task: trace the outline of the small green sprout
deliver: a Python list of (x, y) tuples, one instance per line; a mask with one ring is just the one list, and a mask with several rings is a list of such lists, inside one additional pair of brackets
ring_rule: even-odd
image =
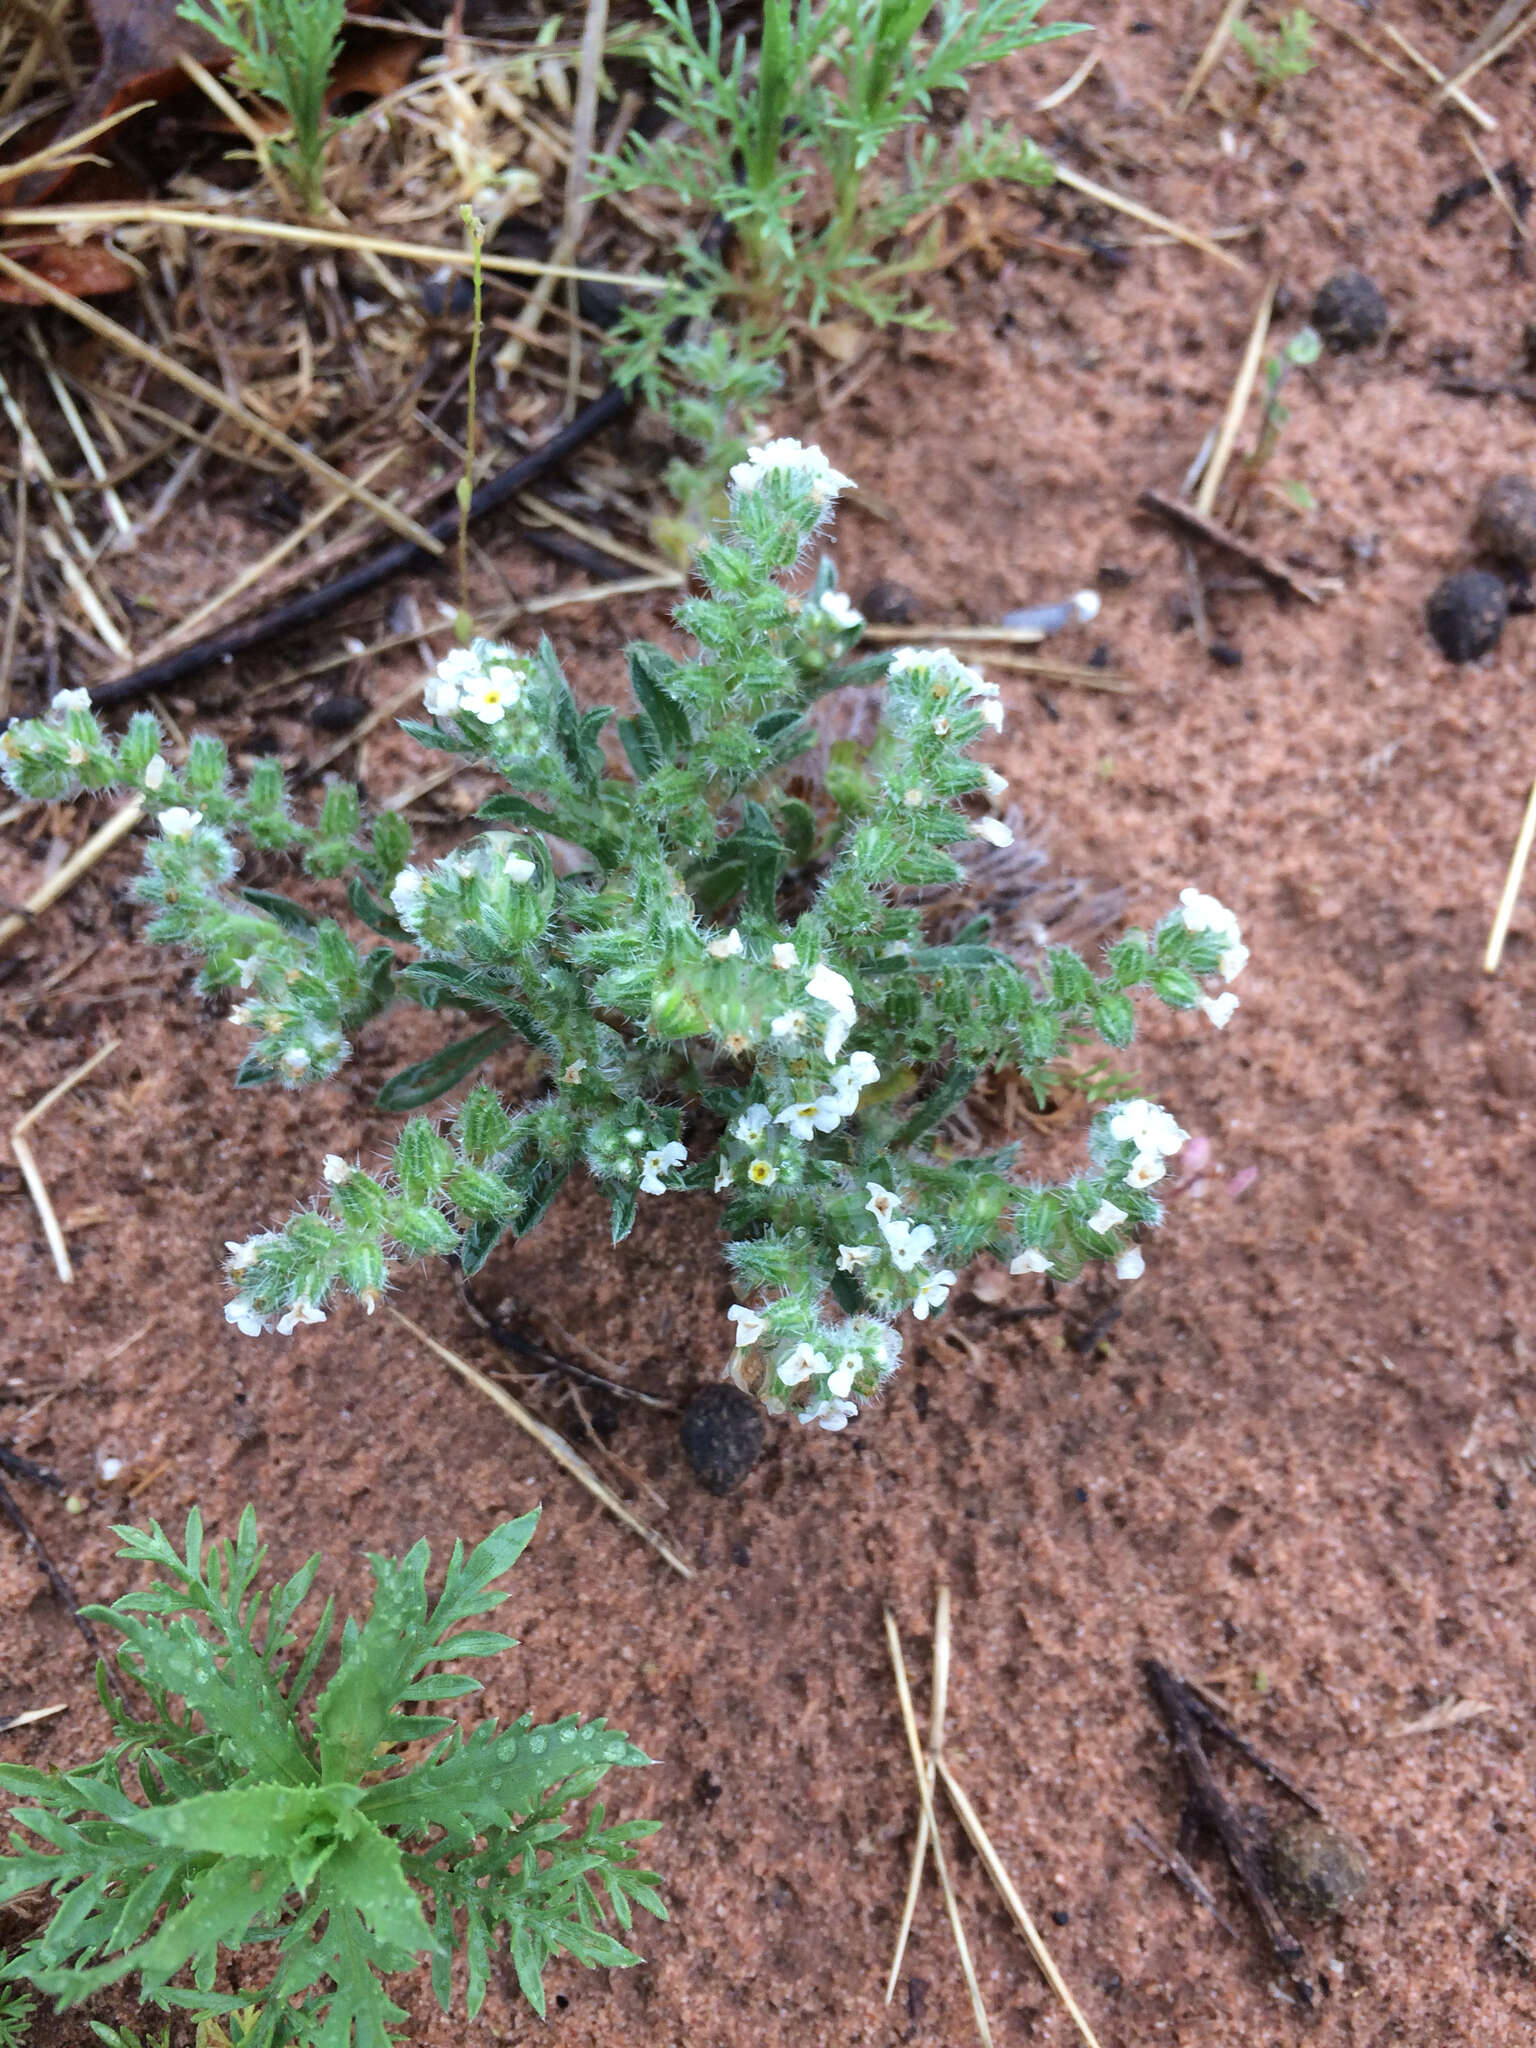
[(1314, 66), (1313, 18), (1304, 7), (1299, 6), (1282, 19), (1276, 34), (1269, 37), (1253, 26), (1240, 20), (1233, 24), (1233, 37), (1250, 61), (1260, 93), (1267, 94), (1293, 79), (1307, 75)]
[(290, 178), (305, 209), (313, 214), (324, 210), (323, 174), (326, 143), (342, 124), (325, 118), (325, 94), (340, 46), (347, 0), (180, 0), (178, 15), (204, 30), (233, 54), (233, 78), (245, 89), (282, 107), (292, 126), (292, 140), (271, 145), (271, 153)]

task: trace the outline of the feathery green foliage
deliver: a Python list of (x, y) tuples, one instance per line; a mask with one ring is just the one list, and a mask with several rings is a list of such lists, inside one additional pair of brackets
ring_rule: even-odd
[[(133, 1973), (151, 2004), (233, 2016), (230, 2038), (250, 2048), (388, 2048), (405, 2019), (382, 1980), (428, 1956), (435, 1994), (448, 2010), (453, 1959), (466, 1957), (468, 2013), (479, 2011), (495, 1946), (506, 1938), (523, 1995), (543, 2014), (543, 1967), (562, 1951), (591, 1967), (637, 1961), (604, 1923), (629, 1927), (635, 1906), (665, 1917), (653, 1874), (636, 1866), (631, 1850), (654, 1823), (606, 1824), (601, 1806), (573, 1828), (566, 1809), (589, 1795), (610, 1768), (649, 1761), (603, 1721), (478, 1723), (467, 1734), (449, 1717), (416, 1709), (479, 1692), (479, 1682), (445, 1666), (514, 1647), (506, 1635), (469, 1626), (508, 1597), (492, 1589), (530, 1541), (537, 1514), (501, 1525), (468, 1555), (456, 1544), (438, 1599), (428, 1597), (426, 1543), (399, 1559), (371, 1557), (376, 1593), (367, 1618), (343, 1624), (334, 1674), (317, 1683), (334, 1631), (330, 1599), (307, 1642), (293, 1624), (316, 1579), (316, 1557), (285, 1583), (264, 1588), (254, 1510), (246, 1509), (234, 1538), (204, 1549), (201, 1515), (190, 1514), (182, 1554), (160, 1528), (119, 1527), (124, 1557), (159, 1574), (149, 1588), (87, 1613), (126, 1638), (118, 1659), (148, 1702), (141, 1716), (120, 1702), (98, 1673), (98, 1692), (119, 1739), (98, 1763), (63, 1773), (0, 1765), (0, 1785), (21, 1828), (0, 1860), (0, 1903), (42, 1884), (59, 1902), (50, 1924), (0, 1965), (0, 1981), (31, 1983), (65, 2006)], [(213, 1989), (221, 1951), (255, 1950), (267, 1981), (227, 1995)]]
[(325, 93), (340, 47), (346, 0), (180, 0), (178, 15), (206, 31), (234, 55), (233, 76), (243, 88), (280, 106), (292, 123), (292, 141), (270, 144), (272, 155), (289, 176), (305, 208), (313, 214), (324, 209), (324, 152), (328, 138), (340, 124), (325, 119)]

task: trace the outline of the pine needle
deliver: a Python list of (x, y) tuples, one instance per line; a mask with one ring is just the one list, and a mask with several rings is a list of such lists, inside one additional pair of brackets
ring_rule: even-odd
[(1175, 106), (1176, 113), (1181, 116), (1188, 112), (1221, 54), (1247, 4), (1247, 0), (1228, 0), (1188, 81)]
[(1278, 276), (1271, 276), (1261, 296), (1249, 337), (1210, 458), (1205, 465), (1195, 500), (1196, 508), (1207, 517), (1211, 515), (1259, 372), (1279, 281)]
[(1442, 89), (1439, 97), (1451, 99), (1459, 108), (1488, 133), (1497, 129), (1497, 121), (1463, 92), (1457, 81), (1447, 81), (1444, 74), (1397, 29), (1384, 20), (1378, 24), (1383, 32), (1406, 57)]
[(76, 883), (82, 875), (139, 823), (144, 814), (143, 800), (135, 796), (113, 813), (51, 877), (31, 893), (21, 909), (0, 919), (0, 949)]
[[(948, 1585), (941, 1585), (937, 1592), (933, 1652), (933, 1664), (929, 1746), (925, 1768), (930, 1804), (935, 1782), (935, 1757), (942, 1748), (950, 1663), (950, 1597)], [(919, 1895), (929, 1840), (929, 1807), (922, 1808), (913, 1849), (907, 1891), (884, 2003), (892, 2004)]]
[(1527, 863), (1536, 835), (1536, 784), (1533, 784), (1509, 868), (1490, 932), (1483, 965), (1485, 974), (1497, 974), (1508, 932), (1519, 896)]
[(1057, 162), (1053, 167), (1056, 181), (1113, 210), (1120, 212), (1160, 233), (1167, 234), (1241, 274), (1249, 275), (1249, 267), (1206, 236), (1142, 206), (1138, 202), (1085, 178)]
[(36, 1207), (60, 1282), (72, 1284), (73, 1270), (65, 1240), (46, 1187), (25, 1134), (65, 1096), (77, 1086), (121, 1044), (115, 1037), (48, 1091), (11, 1127), (9, 1138), (12, 1155)]
[(438, 1341), (401, 1312), (386, 1304), (386, 1312), (415, 1338), (503, 1412), (618, 1519), (637, 1534), (686, 1580), (696, 1575), (659, 1534), (633, 1512), (557, 1431), (538, 1419), (502, 1387)]
[(936, 1760), (938, 1772), (965, 1831), (1036, 1960), (1051, 1989), (1055, 1992), (1088, 2048), (1099, 2048), (1095, 2035), (1056, 1966), (994, 1848), (972, 1804), (941, 1754)]
[[(937, 1828), (928, 1769), (917, 1728), (898, 1627), (891, 1609), (884, 1609), (884, 1623), (902, 1720), (919, 1795), (922, 1817), (926, 1823), (955, 1943), (971, 2002), (978, 2034), (985, 2048), (991, 2048), (991, 2031)], [(943, 1771), (942, 1760), (936, 1759), (936, 1769)]]

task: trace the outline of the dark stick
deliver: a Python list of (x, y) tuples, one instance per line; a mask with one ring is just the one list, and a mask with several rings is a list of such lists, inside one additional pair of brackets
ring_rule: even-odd
[(1301, 1944), (1285, 1925), (1271, 1892), (1256, 1846), (1218, 1784), (1199, 1737), (1200, 1720), (1189, 1691), (1170, 1670), (1155, 1659), (1146, 1660), (1144, 1670), (1190, 1784), (1192, 1804), (1199, 1818), (1216, 1833), (1276, 1956), (1290, 1976), (1304, 2005), (1312, 2005), (1313, 1988), (1305, 1973), (1306, 1956)]
[(1297, 578), (1282, 561), (1234, 532), (1202, 514), (1192, 506), (1148, 490), (1141, 493), (1138, 501), (1142, 509), (1154, 513), (1182, 532), (1220, 547), (1249, 563), (1274, 587), (1291, 593), (1314, 605), (1322, 602), (1320, 594)]
[(1270, 1761), (1229, 1724), (1192, 1685), (1183, 1681), (1183, 1690), (1191, 1713), (1208, 1731), (1226, 1742), (1272, 1782), (1288, 1792), (1318, 1819), (1326, 1821), (1328, 1817), (1321, 1806), (1279, 1766)]
[(666, 1413), (679, 1413), (677, 1403), (618, 1382), (590, 1368), (549, 1351), (545, 1346), (489, 1316), (475, 1299), (461, 1270), (455, 1264), (454, 1275), (461, 1301), (476, 1325), (502, 1349), (536, 1367), (543, 1373), (557, 1373), (576, 1382)]
[[(19, 1532), (41, 1571), (90, 1648), (110, 1674), (110, 1668), (101, 1644), (90, 1624), (82, 1614), (68, 1586), (42, 1542), (26, 1519), (4, 1480), (0, 1477), (0, 1509)], [(0, 1471), (45, 1487), (50, 1491), (63, 1492), (62, 1484), (55, 1475), (7, 1448), (0, 1447)]]
[(1454, 395), (1492, 397), (1508, 395), (1528, 404), (1536, 404), (1536, 383), (1518, 380), (1493, 380), (1462, 376), (1444, 376), (1436, 381), (1435, 390)]
[(1130, 1838), (1146, 1849), (1195, 1901), (1204, 1906), (1228, 1935), (1236, 1938), (1235, 1931), (1222, 1913), (1213, 1895), (1198, 1874), (1179, 1851), (1166, 1848), (1138, 1821), (1132, 1820), (1126, 1829)]
[[(90, 693), (93, 707), (111, 706), (164, 688), (335, 612), (339, 607), (398, 575), (438, 567), (438, 558), (410, 541), (399, 541), (330, 582), (229, 629), (189, 645), (124, 676), (94, 686)], [(621, 416), (630, 404), (629, 393), (612, 383), (547, 442), (480, 487), (471, 498), (469, 516), (471, 522), (514, 498)], [(458, 533), (459, 513), (456, 507), (435, 519), (428, 529), (434, 538), (450, 542)]]

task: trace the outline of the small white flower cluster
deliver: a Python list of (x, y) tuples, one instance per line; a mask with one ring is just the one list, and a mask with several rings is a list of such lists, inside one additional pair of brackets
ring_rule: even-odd
[[(1180, 920), (1191, 933), (1211, 933), (1221, 942), (1223, 949), (1217, 970), (1224, 982), (1230, 984), (1242, 971), (1249, 959), (1249, 950), (1242, 942), (1240, 925), (1235, 915), (1215, 898), (1190, 887), (1180, 891)], [(1218, 1030), (1226, 1027), (1239, 1006), (1239, 998), (1229, 991), (1213, 997), (1201, 995), (1197, 1005)]]
[(865, 624), (864, 616), (852, 603), (843, 591), (830, 589), (820, 595), (818, 610), (838, 632), (853, 632)]
[(750, 493), (775, 473), (793, 472), (797, 480), (820, 506), (827, 508), (840, 493), (857, 488), (852, 480), (834, 469), (819, 447), (804, 445), (795, 439), (784, 436), (750, 450), (746, 459), (730, 468), (730, 481), (739, 493)]
[[(910, 678), (928, 682), (935, 707), (940, 707), (957, 695), (977, 701), (975, 708), (986, 725), (1000, 732), (1005, 720), (999, 687), (962, 662), (948, 648), (932, 649), (902, 647), (891, 658), (887, 674), (893, 678)], [(949, 723), (940, 709), (935, 720), (935, 731), (946, 737)]]
[[(901, 1350), (900, 1335), (866, 1317), (831, 1330), (817, 1329), (810, 1338), (802, 1336), (785, 1346), (773, 1360), (770, 1388), (790, 1391), (817, 1381), (814, 1396), (794, 1411), (803, 1425), (817, 1424), (828, 1431), (841, 1431), (858, 1412), (858, 1402), (852, 1398), (858, 1379), (872, 1368), (879, 1382), (894, 1372)], [(728, 1319), (736, 1325), (735, 1348), (739, 1351), (756, 1347), (775, 1334), (773, 1309), (763, 1313), (736, 1303), (728, 1311)], [(783, 1413), (786, 1406), (775, 1391), (764, 1391), (764, 1402), (770, 1413)]]
[(1188, 1135), (1165, 1109), (1146, 1100), (1138, 1099), (1116, 1105), (1109, 1119), (1109, 1134), (1118, 1143), (1129, 1143), (1135, 1147), (1135, 1155), (1124, 1176), (1126, 1185), (1138, 1190), (1151, 1186), (1163, 1178), (1166, 1171), (1165, 1160), (1176, 1155), (1188, 1140)]
[[(898, 1272), (911, 1273), (936, 1243), (936, 1234), (931, 1226), (900, 1216), (901, 1201), (892, 1190), (872, 1181), (865, 1183), (869, 1199), (864, 1207), (875, 1219), (884, 1241), (884, 1251)], [(945, 1267), (935, 1272), (920, 1271), (911, 1306), (915, 1319), (925, 1321), (933, 1308), (942, 1308), (958, 1276)], [(840, 1244), (837, 1264), (842, 1271), (852, 1273), (880, 1257), (880, 1246)]]
[(467, 712), (485, 726), (496, 726), (518, 705), (530, 677), (527, 661), (510, 648), (479, 639), (468, 648), (456, 648), (446, 655), (424, 685), (424, 704), (429, 716), (440, 719)]
[(390, 901), (403, 926), (419, 937), (425, 916), (435, 897), (442, 897), (445, 909), (454, 906), (464, 884), (476, 882), (520, 888), (537, 878), (537, 864), (518, 850), (522, 843), (508, 833), (489, 833), (470, 848), (424, 871), (410, 864), (400, 870), (390, 891)]
[[(225, 1320), (245, 1335), (256, 1338), (273, 1326), (280, 1335), (291, 1335), (298, 1326), (324, 1323), (327, 1319), (325, 1312), (306, 1300), (296, 1300), (273, 1324), (271, 1316), (256, 1309), (249, 1295), (238, 1292), (225, 1306)], [(226, 1270), (231, 1278), (237, 1278), (254, 1264), (263, 1246), (281, 1241), (277, 1233), (265, 1232), (243, 1242), (226, 1241)], [(375, 1304), (370, 1299), (365, 1304), (370, 1314)]]

